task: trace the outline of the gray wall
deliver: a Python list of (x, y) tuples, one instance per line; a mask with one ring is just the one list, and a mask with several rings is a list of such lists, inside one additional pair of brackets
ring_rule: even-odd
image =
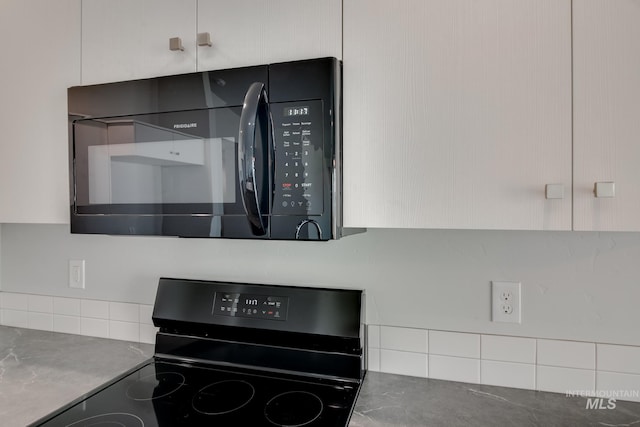
[[(509, 231), (393, 230), (381, 229), (327, 243), (301, 242), (277, 242), (70, 235), (67, 226), (3, 224), (1, 228), (1, 283), (4, 291), (152, 304), (159, 276), (317, 286), (343, 286), (364, 288), (367, 292), (367, 319), (369, 323), (444, 330), (490, 333), (640, 345), (640, 233), (519, 232)], [(522, 281), (523, 323), (519, 325), (491, 323), (490, 318), (490, 280)], [(86, 259), (86, 291), (67, 288), (68, 259)]]

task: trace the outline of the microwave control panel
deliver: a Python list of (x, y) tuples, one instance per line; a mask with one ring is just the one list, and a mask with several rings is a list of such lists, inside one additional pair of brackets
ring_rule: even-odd
[(318, 100), (284, 103), (271, 104), (274, 127), (275, 147), (275, 190), (273, 206), (273, 213), (277, 215), (318, 215), (323, 213), (323, 121), (322, 101)]

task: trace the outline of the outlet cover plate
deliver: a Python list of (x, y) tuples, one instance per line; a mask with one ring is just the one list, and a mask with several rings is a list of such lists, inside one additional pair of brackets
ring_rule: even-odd
[(492, 281), (492, 321), (496, 322), (521, 323), (521, 282), (508, 282)]

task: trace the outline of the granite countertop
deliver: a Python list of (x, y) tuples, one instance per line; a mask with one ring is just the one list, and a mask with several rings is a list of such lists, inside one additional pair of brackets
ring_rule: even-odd
[[(616, 401), (616, 409), (586, 409), (586, 399), (548, 393), (369, 372), (366, 377), (350, 425), (354, 427), (403, 426), (563, 426), (603, 426), (607, 427), (640, 426), (640, 403)], [(0, 326), (0, 424), (4, 427), (22, 427), (36, 420), (152, 356), (154, 346), (112, 340)]]

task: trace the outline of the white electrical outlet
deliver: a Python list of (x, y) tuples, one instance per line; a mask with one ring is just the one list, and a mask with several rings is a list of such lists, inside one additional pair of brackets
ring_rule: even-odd
[(521, 323), (521, 282), (502, 282), (492, 281), (492, 321), (497, 322)]
[(74, 288), (81, 289), (85, 289), (85, 260), (69, 260), (69, 287)]

